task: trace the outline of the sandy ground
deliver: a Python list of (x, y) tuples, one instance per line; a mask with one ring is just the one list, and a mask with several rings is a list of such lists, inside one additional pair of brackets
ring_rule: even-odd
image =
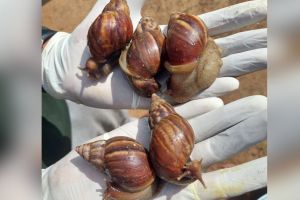
[[(42, 14), (42, 24), (55, 30), (70, 32), (76, 27), (89, 11), (96, 1), (94, 0), (46, 0), (43, 1)], [(245, 0), (146, 0), (142, 12), (142, 16), (153, 16), (160, 24), (167, 23), (169, 15), (174, 11), (185, 12), (193, 14), (198, 14), (224, 7), (244, 1)], [(264, 70), (239, 77), (240, 83), (240, 89), (222, 97), (225, 103), (228, 103), (240, 98), (252, 95), (267, 95), (267, 73), (265, 69)], [(222, 167), (224, 163), (227, 164), (234, 165), (248, 161), (266, 155), (266, 142), (262, 142), (246, 151), (223, 163), (211, 167), (210, 170), (216, 169)], [(265, 21), (243, 28), (242, 30), (254, 29), (266, 27), (266, 21)], [(141, 110), (130, 111), (130, 115), (139, 117), (146, 114), (148, 112)], [(245, 196), (241, 199), (251, 199), (251, 197)]]

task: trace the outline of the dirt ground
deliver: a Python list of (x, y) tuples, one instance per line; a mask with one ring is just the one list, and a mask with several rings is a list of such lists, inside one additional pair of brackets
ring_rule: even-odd
[[(76, 27), (89, 11), (97, 0), (43, 0), (42, 15), (42, 25), (60, 31), (70, 32)], [(160, 24), (166, 24), (171, 13), (175, 11), (184, 12), (194, 14), (199, 14), (245, 1), (243, 0), (146, 0), (141, 15), (154, 17)], [(267, 95), (267, 74), (266, 70), (255, 72), (238, 78), (240, 82), (240, 89), (222, 97), (225, 103), (228, 103), (246, 96), (257, 95)], [(210, 167), (209, 170), (213, 170), (225, 166), (236, 165), (260, 157), (265, 156), (267, 152), (266, 148), (267, 144), (266, 141), (255, 146), (225, 162)], [(266, 27), (266, 21), (265, 21), (249, 26), (237, 31), (254, 29)], [(129, 113), (134, 116), (143, 116), (148, 112), (141, 110), (134, 110)], [(241, 199), (251, 199), (250, 195), (239, 198)]]

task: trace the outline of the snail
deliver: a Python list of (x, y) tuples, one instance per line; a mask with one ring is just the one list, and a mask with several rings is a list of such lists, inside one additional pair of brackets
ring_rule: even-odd
[(118, 136), (107, 140), (101, 140), (77, 146), (75, 150), (86, 160), (92, 164), (101, 171), (104, 171), (111, 179), (107, 184), (107, 188), (104, 194), (104, 200), (113, 199), (120, 200), (141, 200), (148, 199), (156, 193), (157, 185), (157, 180), (153, 169), (149, 161), (147, 152), (142, 145), (132, 138), (122, 136)]
[(130, 12), (126, 0), (111, 0), (104, 8), (102, 12), (95, 20), (90, 27), (88, 33), (87, 37), (88, 41), (88, 45), (91, 55), (91, 57), (87, 60), (86, 65), (84, 69), (88, 73), (89, 77), (94, 79), (98, 79), (102, 76), (106, 76), (112, 71), (112, 67), (115, 63), (119, 56), (122, 49), (126, 47), (127, 44), (131, 39), (133, 32), (132, 22), (130, 18)]
[(166, 61), (164, 65), (166, 69), (170, 72), (171, 76), (168, 82), (168, 89), (167, 93), (172, 97), (175, 102), (179, 103), (183, 103), (191, 99), (193, 96), (207, 88), (212, 84), (218, 75), (222, 64), (221, 55), (221, 51), (212, 38), (208, 37), (207, 28), (203, 21), (198, 16), (182, 13), (175, 13), (170, 16), (167, 30), (166, 45)]
[(195, 141), (195, 138), (193, 130), (189, 123), (182, 117), (176, 113), (172, 106), (164, 100), (159, 97), (154, 93), (151, 98), (151, 106), (149, 112), (149, 124), (152, 133), (149, 151), (152, 164), (158, 177), (168, 182), (179, 185), (186, 185), (198, 179), (202, 183), (204, 187), (206, 187), (201, 175), (201, 164), (202, 160), (195, 160), (191, 161), (189, 157), (193, 149)]
[(129, 81), (137, 93), (143, 96), (150, 97), (152, 93), (158, 92), (160, 86), (158, 82), (156, 81), (155, 76), (160, 69), (164, 46), (165, 41), (165, 37), (161, 31), (160, 28), (153, 18), (149, 17), (143, 17), (140, 21), (134, 33), (132, 41), (122, 53), (119, 59), (119, 63), (123, 72), (127, 75)]

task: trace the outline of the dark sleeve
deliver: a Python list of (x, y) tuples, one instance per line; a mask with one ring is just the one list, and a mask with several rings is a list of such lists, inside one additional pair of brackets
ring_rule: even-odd
[(42, 44), (43, 44), (53, 36), (57, 31), (52, 30), (46, 27), (42, 27)]
[[(68, 153), (71, 149), (71, 127), (69, 114), (67, 105), (65, 100), (58, 100), (52, 97), (42, 88), (42, 150), (42, 162), (43, 168), (47, 167), (56, 162)], [(42, 44), (49, 40), (56, 32), (56, 31), (49, 29), (45, 27), (42, 27)], [(0, 140), (0, 145), (2, 141)]]

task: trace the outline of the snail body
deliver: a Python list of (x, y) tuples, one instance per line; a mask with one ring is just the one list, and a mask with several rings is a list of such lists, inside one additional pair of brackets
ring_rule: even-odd
[(207, 88), (212, 84), (218, 75), (222, 64), (220, 48), (215, 44), (214, 40), (208, 36), (207, 28), (203, 21), (196, 16), (182, 13), (176, 13), (171, 15), (168, 26), (166, 41), (166, 61), (164, 65), (166, 69), (170, 72), (171, 76), (168, 83), (168, 94), (173, 98), (175, 102), (182, 103), (190, 100), (193, 96)]
[(152, 18), (148, 17), (143, 17), (140, 21), (135, 32), (134, 33), (132, 41), (129, 45), (121, 54), (119, 61), (120, 66), (123, 71), (127, 76), (131, 84), (138, 94), (149, 97), (154, 93), (159, 90), (159, 83), (154, 79), (160, 68), (163, 51), (164, 46), (165, 38), (158, 25)]
[[(132, 24), (130, 17), (130, 12), (126, 0), (111, 0), (105, 7), (102, 12), (95, 20), (90, 27), (87, 36), (88, 40), (88, 44), (92, 57), (87, 61), (85, 69), (88, 73), (91, 78), (99, 78), (102, 76), (108, 75), (112, 70), (112, 66), (119, 56), (121, 51), (131, 39), (133, 33), (133, 29)], [(98, 69), (94, 67), (97, 65)]]
[(150, 152), (150, 158), (156, 173), (158, 177), (162, 178), (164, 180), (175, 184), (182, 185), (188, 184), (198, 179), (205, 187), (201, 174), (201, 161), (191, 161), (189, 157), (193, 149), (195, 141), (195, 138), (193, 130), (189, 123), (182, 117), (176, 113), (172, 106), (162, 99), (160, 99), (157, 95), (153, 94), (152, 97), (151, 107), (149, 113), (149, 123), (152, 133), (149, 152)]
[(106, 141), (101, 140), (76, 147), (76, 151), (86, 160), (102, 171), (105, 171), (112, 180), (107, 185), (107, 189), (104, 195), (104, 199), (113, 199), (136, 200), (150, 198), (154, 193), (156, 189), (156, 179), (155, 174), (148, 159), (147, 153), (143, 146), (131, 138), (121, 136), (112, 138)]

